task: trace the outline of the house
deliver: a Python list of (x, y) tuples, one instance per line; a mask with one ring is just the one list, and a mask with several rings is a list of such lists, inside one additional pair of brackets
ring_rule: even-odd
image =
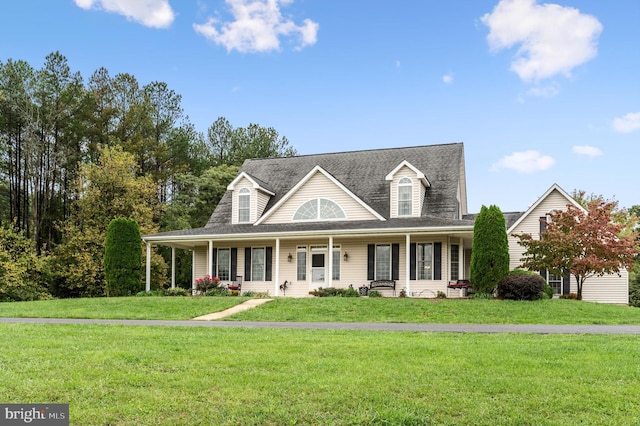
[[(434, 297), (440, 292), (447, 292), (449, 283), (468, 277), (475, 215), (468, 215), (463, 143), (346, 152), (279, 158), (246, 160), (204, 228), (168, 232), (142, 237), (147, 246), (147, 266), (150, 262), (151, 245), (162, 245), (191, 250), (193, 257), (193, 280), (209, 275), (218, 277), (225, 283), (242, 283), (242, 291), (267, 292), (272, 295), (301, 297), (320, 287), (359, 287), (374, 281), (395, 283), (395, 288), (379, 288), (384, 295), (392, 296), (403, 290), (411, 297)], [(529, 230), (545, 208), (560, 208), (572, 200), (562, 190), (555, 186), (526, 212), (505, 214), (510, 234)], [(607, 288), (589, 291), (590, 283), (585, 289), (584, 298), (623, 303), (621, 295), (610, 296)], [(511, 240), (512, 266), (517, 266), (522, 249)], [(150, 289), (150, 269), (148, 265), (146, 288)], [(626, 282), (615, 288), (626, 288)]]

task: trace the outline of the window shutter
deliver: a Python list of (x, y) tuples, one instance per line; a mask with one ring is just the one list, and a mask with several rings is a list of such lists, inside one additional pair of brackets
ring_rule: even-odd
[(375, 245), (373, 244), (369, 244), (368, 247), (368, 256), (367, 263), (368, 267), (367, 272), (367, 280), (372, 281), (375, 279)]
[(433, 280), (441, 280), (442, 274), (442, 243), (438, 242), (439, 243), (434, 243), (433, 249), (434, 261), (434, 269)]
[(416, 280), (416, 270), (417, 264), (416, 259), (417, 247), (416, 243), (411, 243), (410, 246), (410, 280)]
[(212, 277), (215, 276), (217, 276), (217, 248), (213, 248), (212, 252), (212, 256), (211, 263), (212, 267), (210, 272)]
[(539, 229), (539, 233), (542, 234), (546, 228), (547, 224), (547, 217), (545, 216), (541, 217), (540, 216), (539, 222), (540, 224)]
[(231, 281), (236, 281), (237, 279), (237, 248), (231, 248)]
[(545, 281), (546, 284), (547, 280), (547, 270), (545, 269), (541, 270), (540, 269), (539, 273)]
[(251, 248), (246, 246), (245, 251), (244, 268), (245, 270), (244, 281), (251, 281)]
[(265, 252), (265, 281), (271, 281), (272, 279), (272, 247), (266, 247)]
[(392, 254), (391, 252), (392, 260), (392, 277), (391, 275), (392, 280), (399, 280), (399, 244), (392, 244)]
[(564, 269), (563, 272), (562, 290), (562, 294), (569, 294), (570, 292), (570, 281), (571, 275), (568, 269)]

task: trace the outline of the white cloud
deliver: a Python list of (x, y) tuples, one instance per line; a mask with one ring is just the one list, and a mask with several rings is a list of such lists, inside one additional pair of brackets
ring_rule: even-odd
[(442, 80), (445, 84), (452, 84), (454, 80), (454, 78), (452, 74), (451, 73), (443, 75)]
[(599, 148), (591, 146), (573, 146), (572, 150), (575, 154), (587, 156), (592, 157), (596, 157), (604, 155), (602, 151)]
[(522, 152), (516, 152), (502, 158), (496, 163), (491, 166), (491, 171), (497, 171), (503, 169), (511, 169), (521, 173), (529, 173), (546, 170), (550, 168), (555, 164), (555, 160), (549, 156), (540, 154), (537, 150), (529, 150)]
[(578, 9), (554, 4), (538, 4), (537, 0), (500, 0), (491, 13), (482, 16), (481, 21), (490, 28), (490, 32), (487, 38), (491, 50), (498, 51), (520, 45), (510, 68), (524, 81), (537, 81), (559, 74), (569, 76), (572, 69), (588, 61), (597, 55), (597, 39), (603, 28), (600, 22), (593, 16), (581, 13)]
[[(299, 50), (305, 47), (316, 43), (319, 24), (306, 18), (301, 25), (297, 25), (292, 21), (283, 17), (280, 11), (280, 5), (287, 5), (293, 0), (225, 0), (235, 20), (221, 23), (215, 18), (211, 18), (204, 24), (193, 24), (194, 30), (215, 43), (224, 46), (228, 51), (235, 50), (242, 52), (264, 52), (280, 49), (280, 37), (298, 37), (299, 42), (295, 49)], [(216, 24), (220, 24), (219, 29)]]
[(615, 118), (613, 122), (613, 126), (615, 131), (622, 133), (630, 133), (634, 131), (640, 130), (640, 111), (635, 113), (629, 113), (621, 117)]
[(175, 14), (168, 1), (169, 0), (146, 0), (142, 1), (126, 0), (74, 0), (78, 7), (88, 10), (90, 9), (103, 10), (125, 16), (128, 19), (140, 23), (145, 26), (156, 28), (165, 28), (170, 26), (175, 18)]

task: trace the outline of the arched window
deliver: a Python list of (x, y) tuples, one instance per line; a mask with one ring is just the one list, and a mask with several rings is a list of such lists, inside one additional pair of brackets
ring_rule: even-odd
[(412, 215), (412, 202), (413, 184), (411, 179), (405, 177), (399, 180), (398, 187), (398, 216), (408, 216)]
[(250, 190), (246, 188), (239, 189), (238, 198), (238, 222), (243, 223), (250, 222)]
[(299, 207), (293, 217), (293, 220), (297, 221), (302, 220), (323, 220), (340, 219), (347, 218), (342, 208), (336, 203), (330, 200), (322, 198), (313, 199), (306, 202)]

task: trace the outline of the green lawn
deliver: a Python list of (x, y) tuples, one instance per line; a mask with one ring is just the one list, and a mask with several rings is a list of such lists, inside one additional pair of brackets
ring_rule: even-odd
[(0, 317), (47, 318), (79, 318), (102, 319), (152, 319), (185, 320), (210, 313), (224, 310), (249, 299), (242, 297), (122, 297), (120, 298), (99, 298), (65, 299), (25, 302), (0, 303)]
[(243, 312), (226, 319), (233, 320), (268, 321), (308, 321), (433, 323), (515, 324), (640, 324), (640, 309), (632, 307), (557, 299), (543, 300), (533, 302), (519, 301), (456, 299), (344, 298), (308, 298), (302, 299), (280, 298), (259, 308)]
[(0, 324), (0, 400), (4, 403), (69, 403), (72, 425), (490, 425), (637, 424), (640, 411), (640, 336), (403, 333), (399, 332), (196, 328), (88, 325)]
[[(390, 322), (409, 323), (464, 323), (487, 324), (640, 324), (640, 308), (555, 299), (532, 302), (503, 301), (497, 300), (368, 298), (335, 298), (279, 298), (260, 307), (226, 318), (230, 320), (266, 321)], [(132, 297), (124, 298), (67, 299), (47, 301), (6, 303), (0, 303), (0, 317), (36, 317), (122, 319), (187, 319), (225, 309), (248, 299), (236, 297)]]

